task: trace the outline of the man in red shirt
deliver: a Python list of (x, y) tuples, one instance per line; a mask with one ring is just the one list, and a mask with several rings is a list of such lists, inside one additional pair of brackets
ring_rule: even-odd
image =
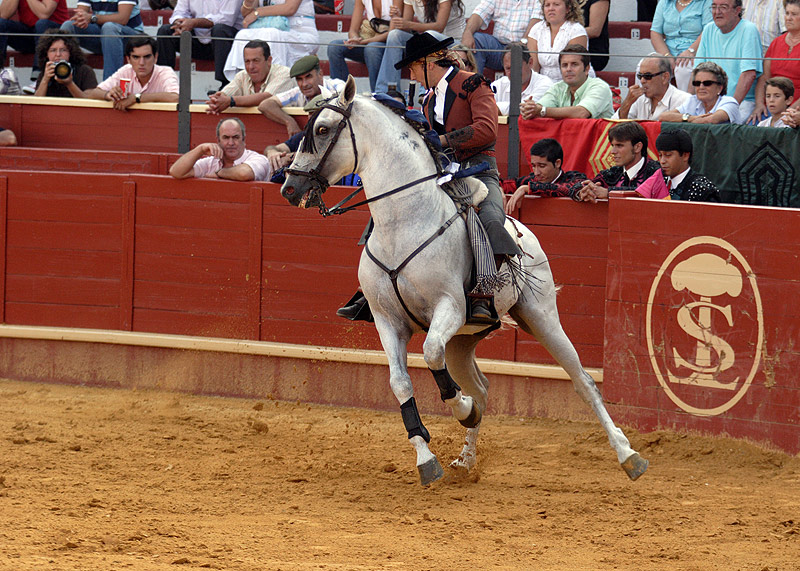
[[(17, 50), (23, 53), (34, 53), (40, 35), (50, 28), (59, 28), (69, 17), (66, 0), (1, 0), (0, 5), (0, 62), (5, 61), (7, 45), (9, 44)], [(34, 61), (31, 81), (35, 81), (39, 74), (38, 63), (35, 57)], [(36, 34), (29, 36), (8, 36), (9, 33), (14, 34)], [(10, 19), (17, 13), (17, 20)]]

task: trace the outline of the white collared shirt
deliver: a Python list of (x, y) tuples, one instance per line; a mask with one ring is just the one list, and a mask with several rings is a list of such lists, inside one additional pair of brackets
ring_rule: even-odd
[(444, 125), (444, 111), (446, 94), (449, 84), (448, 77), (454, 68), (451, 66), (446, 71), (434, 89), (436, 99), (434, 107), (434, 120), (439, 124)]
[(669, 190), (674, 190), (686, 177), (692, 168), (690, 167), (678, 175), (670, 178), (668, 186)]
[[(645, 157), (643, 156), (640, 160), (629, 169), (624, 170), (626, 175), (631, 182), (634, 178), (643, 167), (645, 163)], [(646, 152), (646, 148), (644, 151)]]
[[(632, 104), (629, 110), (627, 118), (633, 120), (656, 120), (663, 112), (676, 109), (682, 105), (691, 97), (689, 93), (678, 89), (674, 86), (670, 84), (662, 99), (656, 104), (655, 109), (651, 111), (652, 107), (652, 101), (643, 94)], [(612, 119), (620, 119), (618, 109), (612, 117)]]

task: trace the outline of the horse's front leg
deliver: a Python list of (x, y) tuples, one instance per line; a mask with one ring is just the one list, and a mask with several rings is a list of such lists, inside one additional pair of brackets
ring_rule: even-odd
[(468, 428), (475, 428), (481, 421), (481, 411), (472, 397), (463, 395), (461, 388), (452, 377), (446, 366), (445, 354), (447, 344), (463, 325), (465, 321), (466, 310), (463, 299), (456, 299), (449, 297), (443, 297), (437, 305), (423, 347), (424, 358), (439, 388), (442, 400), (450, 407), (455, 418), (464, 426)]
[(400, 405), (403, 422), (408, 434), (409, 441), (416, 450), (417, 460), (416, 464), (420, 477), (421, 484), (425, 486), (441, 478), (444, 474), (442, 467), (435, 455), (429, 449), (430, 434), (423, 424), (421, 420), (414, 396), (412, 383), (407, 368), (407, 346), (412, 333), (405, 327), (390, 323), (379, 315), (375, 315), (375, 323), (384, 351), (387, 356), (390, 372), (390, 386)]

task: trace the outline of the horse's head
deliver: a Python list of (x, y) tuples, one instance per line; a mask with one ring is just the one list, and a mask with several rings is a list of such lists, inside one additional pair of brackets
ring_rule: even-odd
[[(350, 117), (356, 90), (354, 78), (349, 76), (345, 87), (338, 97), (330, 101), (309, 117), (301, 145), (290, 167), (286, 170), (287, 176), (280, 193), (293, 205), (305, 208), (322, 205), (321, 194), (325, 192), (330, 184), (334, 183), (357, 168), (358, 162), (358, 155)], [(341, 136), (345, 131), (349, 131), (345, 136)]]

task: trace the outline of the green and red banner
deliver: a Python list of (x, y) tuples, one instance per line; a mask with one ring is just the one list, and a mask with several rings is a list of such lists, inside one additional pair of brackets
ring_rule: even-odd
[[(694, 146), (692, 168), (708, 177), (720, 190), (724, 201), (729, 203), (789, 207), (800, 207), (800, 130), (787, 128), (764, 128), (742, 125), (697, 125), (689, 123), (663, 123), (645, 120), (642, 124), (649, 136), (648, 153), (651, 158), (657, 158), (655, 141), (661, 130), (668, 127), (684, 129), (691, 134)], [(578, 170), (591, 177), (614, 164), (611, 158), (608, 131), (617, 121), (585, 119), (542, 119), (518, 120), (523, 161), (529, 162), (528, 152), (532, 144), (544, 138), (554, 138), (560, 142), (564, 151), (564, 170)]]

